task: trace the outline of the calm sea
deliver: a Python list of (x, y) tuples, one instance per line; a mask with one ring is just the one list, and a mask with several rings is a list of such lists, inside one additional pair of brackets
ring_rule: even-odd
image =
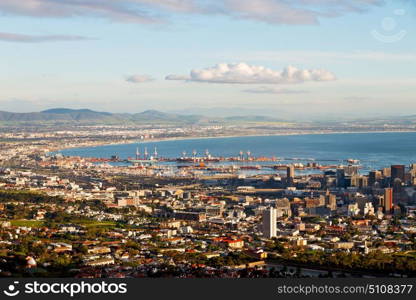
[(133, 144), (110, 145), (104, 146), (63, 150), (59, 153), (74, 156), (108, 158), (113, 155), (117, 155), (121, 158), (135, 157), (136, 147), (139, 147), (141, 154), (146, 146), (149, 153), (153, 153), (156, 146), (159, 156), (172, 158), (181, 156), (184, 151), (191, 157), (194, 150), (202, 157), (207, 150), (213, 156), (238, 156), (240, 151), (250, 151), (252, 156), (275, 156), (282, 159), (282, 163), (292, 161), (306, 162), (314, 160), (323, 164), (337, 164), (351, 158), (360, 160), (364, 171), (375, 168), (380, 168), (395, 164), (405, 164), (416, 163), (416, 132), (403, 132), (401, 133), (360, 133), (280, 136), (259, 136), (178, 140), (154, 142), (140, 142)]

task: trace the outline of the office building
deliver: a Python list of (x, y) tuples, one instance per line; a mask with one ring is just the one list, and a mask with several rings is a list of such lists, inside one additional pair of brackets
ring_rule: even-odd
[(276, 236), (276, 209), (272, 207), (267, 208), (263, 213), (263, 236), (267, 238), (271, 238)]
[(384, 191), (384, 200), (383, 198), (384, 206), (384, 212), (386, 213), (390, 213), (393, 207), (393, 189), (391, 188), (385, 188)]
[(392, 165), (391, 168), (391, 182), (394, 182), (395, 179), (400, 179), (403, 183), (405, 180), (405, 165)]
[(334, 211), (338, 208), (337, 207), (336, 195), (332, 194), (328, 194), (330, 195), (327, 195), (326, 204), (328, 208), (332, 211)]
[(287, 165), (287, 184), (289, 185), (293, 185), (294, 181), (295, 173), (295, 169), (293, 165), (289, 165), (288, 167)]
[(381, 179), (382, 175), (381, 171), (378, 171), (374, 170), (369, 172), (368, 185), (371, 186), (372, 186)]
[(337, 187), (345, 187), (345, 170), (341, 168), (338, 168), (336, 171), (336, 178)]

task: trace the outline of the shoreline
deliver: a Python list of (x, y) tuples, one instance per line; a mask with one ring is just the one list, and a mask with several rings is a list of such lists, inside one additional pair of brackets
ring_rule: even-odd
[(272, 134), (268, 134), (228, 135), (211, 136), (181, 137), (157, 138), (155, 139), (139, 140), (135, 142), (130, 141), (130, 140), (124, 143), (120, 141), (107, 143), (108, 142), (100, 142), (96, 144), (81, 146), (73, 146), (63, 147), (56, 150), (51, 151), (48, 153), (55, 153), (66, 150), (108, 146), (124, 145), (144, 143), (154, 143), (176, 141), (191, 140), (214, 139), (226, 139), (230, 138), (251, 137), (257, 137), (280, 136), (295, 136), (318, 135), (341, 134), (358, 134), (381, 133), (416, 133), (416, 130), (393, 130), (385, 131), (377, 130), (375, 131), (344, 131), (322, 132), (310, 132), (306, 133), (304, 132), (282, 133)]

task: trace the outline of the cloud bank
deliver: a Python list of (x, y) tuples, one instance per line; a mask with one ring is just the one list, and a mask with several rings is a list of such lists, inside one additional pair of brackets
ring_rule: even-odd
[(0, 41), (12, 42), (31, 43), (51, 42), (64, 41), (75, 41), (90, 40), (90, 38), (85, 37), (81, 36), (65, 35), (34, 35), (18, 34), (12, 33), (0, 32)]
[(350, 13), (359, 13), (376, 6), (384, 4), (385, 0), (254, 0), (0, 0), (0, 13), (7, 15), (15, 15), (39, 17), (65, 18), (74, 17), (98, 17), (117, 22), (140, 23), (156, 23), (165, 22), (171, 13), (193, 15), (223, 15), (233, 18), (254, 20), (274, 24), (319, 24), (319, 19), (340, 16)]
[(189, 76), (181, 75), (169, 75), (164, 78), (167, 80), (183, 80), (199, 82), (233, 84), (288, 84), (301, 83), (311, 81), (331, 81), (336, 80), (336, 76), (332, 73), (326, 70), (318, 69), (306, 70), (308, 69), (299, 69), (290, 65), (281, 71), (277, 71), (261, 66), (254, 66), (241, 62), (243, 63), (228, 64), (224, 63), (200, 70), (192, 70)]
[(296, 90), (277, 88), (271, 87), (267, 87), (263, 86), (263, 87), (256, 88), (243, 90), (243, 92), (254, 94), (304, 94), (309, 93), (309, 91), (303, 90)]
[(131, 75), (126, 77), (126, 81), (132, 83), (140, 83), (149, 82), (154, 80), (151, 76), (147, 75), (141, 75), (135, 74), (137, 75)]

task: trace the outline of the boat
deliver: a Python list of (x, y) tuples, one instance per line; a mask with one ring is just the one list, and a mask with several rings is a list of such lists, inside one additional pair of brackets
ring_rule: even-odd
[(350, 159), (352, 158), (348, 159), (347, 158), (347, 162), (351, 164), (355, 164), (355, 165), (360, 163), (360, 160), (356, 159)]

